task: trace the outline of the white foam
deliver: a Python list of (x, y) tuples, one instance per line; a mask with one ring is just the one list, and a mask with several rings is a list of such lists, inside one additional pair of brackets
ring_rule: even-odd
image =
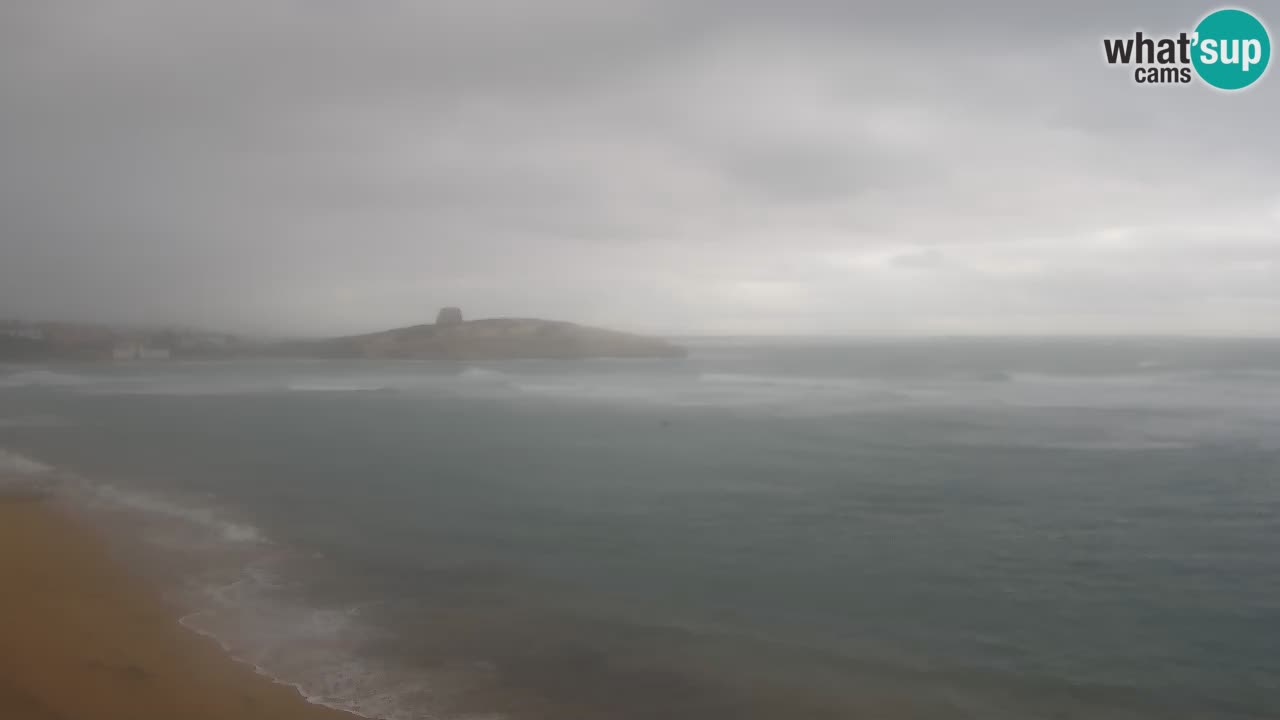
[(231, 657), (277, 683), (292, 687), (309, 702), (374, 720), (428, 720), (432, 717), (421, 710), (421, 699), (431, 696), (431, 686), (421, 673), (360, 657), (359, 646), (369, 633), (358, 620), (360, 606), (339, 609), (306, 607), (287, 599), (288, 593), (277, 592), (283, 587), (272, 570), (258, 563), (245, 567), (240, 577), (229, 583), (213, 583), (193, 588), (194, 597), (187, 599), (200, 609), (181, 618), (179, 624), (218, 643)]
[(52, 467), (33, 459), (5, 449), (0, 448), (0, 475), (39, 476), (52, 472)]
[(380, 391), (389, 389), (387, 385), (379, 383), (363, 383), (314, 381), (312, 382), (297, 382), (289, 383), (287, 387), (290, 392), (369, 392)]
[(111, 485), (92, 485), (90, 491), (96, 499), (118, 507), (127, 508), (182, 521), (198, 528), (214, 533), (218, 539), (232, 543), (263, 543), (265, 539), (259, 530), (251, 525), (229, 521), (223, 518), (212, 508), (191, 506), (145, 493), (121, 489)]
[[(376, 720), (430, 720), (417, 700), (430, 694), (429, 680), (420, 673), (363, 656), (359, 649), (368, 632), (359, 616), (363, 604), (338, 609), (300, 605), (295, 584), (286, 578), (281, 563), (293, 557), (287, 547), (244, 544), (265, 542), (256, 527), (228, 520), (217, 508), (109, 485), (81, 482), (82, 498), (105, 510), (142, 513), (146, 536), (160, 552), (191, 560), (174, 566), (193, 569), (197, 574), (183, 578), (185, 587), (175, 599), (190, 611), (178, 620), (182, 626), (219, 644), (228, 655), (276, 683), (294, 688), (308, 702)], [(174, 528), (191, 528), (224, 542), (189, 542), (184, 531), (169, 535)]]
[(792, 385), (803, 384), (798, 378), (787, 378), (775, 376), (756, 375), (735, 373), (712, 373), (703, 373), (698, 376), (700, 382), (717, 384), (752, 385), (766, 385), (770, 386), (782, 384)]
[(54, 415), (31, 415), (29, 416), (21, 416), (6, 418), (0, 418), (0, 429), (13, 428), (41, 428), (64, 427), (68, 425), (66, 421)]
[(503, 372), (485, 368), (471, 366), (466, 368), (455, 377), (466, 382), (494, 385), (509, 385), (512, 380), (511, 376)]
[(0, 378), (0, 388), (45, 387), (61, 387), (85, 385), (93, 380), (84, 376), (57, 372), (46, 370), (26, 370), (13, 373)]
[(664, 392), (664, 389), (620, 383), (590, 382), (542, 381), (544, 382), (523, 382), (514, 386), (524, 394), (574, 399), (605, 401), (621, 401), (640, 402), (646, 404), (668, 404), (676, 398), (669, 392)]
[(83, 388), (82, 392), (97, 395), (174, 396), (191, 397), (230, 395), (241, 395), (265, 392), (278, 392), (281, 388), (262, 381), (250, 379), (224, 379), (218, 378), (204, 379), (155, 376), (151, 377), (140, 376), (118, 379)]
[(868, 383), (862, 379), (847, 377), (766, 375), (725, 373), (703, 373), (698, 376), (700, 382), (715, 385), (731, 385), (811, 391), (846, 390), (861, 390), (866, 388)]
[(224, 523), (222, 527), (222, 537), (230, 542), (247, 543), (251, 542), (255, 543), (264, 541), (264, 538), (257, 528), (246, 524)]

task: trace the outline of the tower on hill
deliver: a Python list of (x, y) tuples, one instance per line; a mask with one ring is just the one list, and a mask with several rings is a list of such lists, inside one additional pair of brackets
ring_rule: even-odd
[(438, 313), (436, 320), (436, 325), (456, 325), (463, 323), (463, 317), (460, 308), (453, 306), (449, 306), (441, 309)]

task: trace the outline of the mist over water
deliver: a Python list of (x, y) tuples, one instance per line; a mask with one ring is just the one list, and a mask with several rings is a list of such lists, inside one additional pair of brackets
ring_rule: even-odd
[(437, 364), (414, 362), (249, 362), (0, 368), (0, 473), (51, 486), (161, 558), (168, 586), (191, 611), (182, 622), (318, 701), (387, 719), (476, 717), (545, 718), (1265, 718), (1280, 711), (1280, 341), (1063, 340), (697, 341), (688, 360)]

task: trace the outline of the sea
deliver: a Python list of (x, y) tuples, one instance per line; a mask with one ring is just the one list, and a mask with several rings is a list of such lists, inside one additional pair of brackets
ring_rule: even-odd
[(153, 577), (189, 628), (313, 701), (381, 720), (753, 720), (844, 719), (1121, 720), (1280, 717), (1280, 341), (1164, 338), (692, 339), (683, 359), (477, 362), (263, 360), (0, 367), (0, 477), (44, 489), (103, 528), (120, 560)]

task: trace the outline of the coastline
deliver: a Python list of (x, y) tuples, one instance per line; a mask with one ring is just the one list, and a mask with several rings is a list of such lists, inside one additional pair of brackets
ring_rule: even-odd
[(89, 527), (37, 493), (0, 493), (0, 655), (0, 716), (14, 720), (166, 720), (177, 717), (195, 720), (350, 720), (356, 716), (308, 702), (294, 687), (279, 683), (232, 658), (215, 642), (180, 625), (177, 610), (166, 605), (153, 587), (122, 569)]

